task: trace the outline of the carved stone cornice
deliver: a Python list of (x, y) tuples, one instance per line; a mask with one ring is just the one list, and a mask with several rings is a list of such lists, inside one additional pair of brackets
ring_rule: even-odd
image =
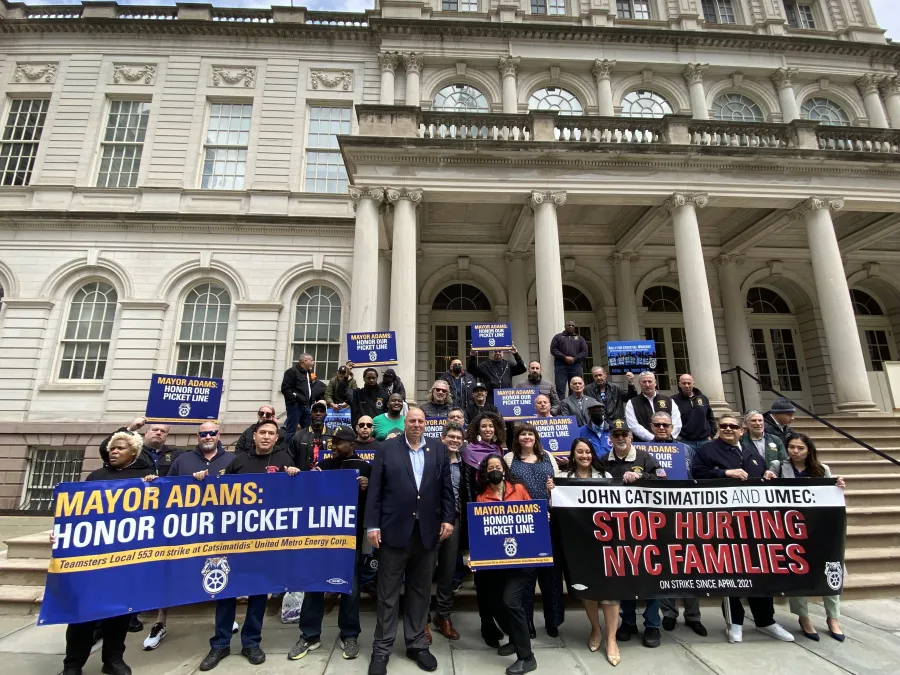
[(867, 73), (854, 81), (862, 96), (864, 96), (874, 93), (877, 94), (879, 86), (884, 75), (873, 73)]
[(15, 82), (54, 83), (58, 70), (58, 63), (47, 63), (40, 66), (26, 63), (17, 63), (14, 73), (14, 78)]
[(673, 211), (678, 208), (685, 206), (692, 203), (696, 208), (704, 208), (708, 203), (708, 194), (704, 193), (688, 193), (676, 192), (670, 198), (665, 201), (664, 205), (669, 211)]
[(421, 53), (410, 52), (408, 53), (404, 53), (400, 55), (400, 59), (407, 73), (420, 73), (424, 67), (424, 55)]
[(770, 77), (776, 89), (780, 91), (782, 89), (793, 86), (794, 79), (799, 73), (799, 68), (778, 68)]
[(399, 63), (399, 57), (398, 52), (380, 51), (377, 56), (380, 69), (384, 72), (389, 72), (394, 73)]
[(639, 259), (639, 255), (637, 253), (628, 251), (616, 252), (609, 257), (610, 262), (615, 265), (620, 264), (623, 262), (635, 262)]
[(611, 70), (616, 66), (617, 61), (615, 60), (604, 59), (602, 60), (598, 59), (593, 62), (592, 71), (595, 81), (599, 82), (601, 80), (610, 79)]
[(386, 199), (391, 205), (401, 200), (407, 200), (417, 205), (422, 201), (423, 195), (423, 190), (418, 188), (395, 188), (387, 187), (385, 190)]
[(844, 205), (844, 200), (842, 197), (828, 196), (813, 196), (808, 199), (798, 206), (794, 211), (800, 216), (813, 211), (822, 210), (837, 211), (842, 209)]
[(516, 260), (520, 260), (524, 262), (527, 262), (533, 259), (533, 254), (529, 251), (509, 251), (504, 253), (504, 257), (507, 262), (512, 262)]
[(543, 191), (533, 190), (530, 194), (525, 203), (533, 209), (542, 204), (546, 203), (555, 205), (557, 207), (564, 205), (568, 194), (564, 191)]
[(726, 265), (733, 265), (740, 266), (746, 259), (746, 255), (736, 254), (730, 254), (722, 253), (711, 260), (716, 267), (720, 267)]
[(900, 95), (900, 76), (896, 75), (887, 75), (882, 78), (879, 87), (884, 97), (895, 95)]
[(501, 78), (507, 76), (507, 75), (516, 76), (520, 65), (520, 57), (514, 57), (510, 55), (501, 55), (499, 58), (499, 70)]
[(709, 67), (709, 64), (704, 64), (696, 63), (694, 64), (688, 64), (684, 69), (682, 73), (686, 83), (689, 85), (703, 81), (703, 76)]
[(321, 87), (331, 89), (335, 89), (339, 87), (345, 91), (350, 91), (353, 87), (353, 72), (350, 70), (343, 70), (339, 72), (332, 72), (321, 70), (310, 70), (310, 89), (317, 90)]
[(218, 87), (224, 84), (231, 85), (236, 85), (243, 82), (243, 86), (249, 88), (254, 86), (256, 71), (256, 67), (247, 67), (231, 69), (222, 67), (213, 67), (212, 72), (212, 82), (213, 86)]
[(113, 83), (119, 84), (123, 82), (148, 85), (153, 84), (157, 69), (156, 64), (146, 64), (138, 66), (131, 66), (123, 64), (115, 64), (113, 67)]

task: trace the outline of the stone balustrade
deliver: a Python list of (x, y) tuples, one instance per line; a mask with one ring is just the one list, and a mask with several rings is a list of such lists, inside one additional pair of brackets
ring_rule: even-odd
[(582, 116), (567, 116), (561, 115), (556, 118), (556, 130), (555, 139), (564, 142), (593, 143), (610, 143), (657, 144), (665, 142), (667, 123), (661, 119), (651, 119), (620, 117)]
[(792, 146), (792, 138), (790, 125), (747, 122), (739, 122), (716, 120), (696, 121), (689, 124), (688, 131), (692, 145), (719, 147), (780, 148), (787, 148)]
[(520, 115), (438, 112), (423, 112), (419, 120), (419, 138), (454, 138), (458, 139), (523, 141), (530, 140), (532, 136), (531, 121), (528, 115)]
[(824, 150), (832, 150), (846, 152), (861, 152), (885, 154), (900, 154), (900, 130), (831, 126), (822, 126), (817, 129), (818, 148)]

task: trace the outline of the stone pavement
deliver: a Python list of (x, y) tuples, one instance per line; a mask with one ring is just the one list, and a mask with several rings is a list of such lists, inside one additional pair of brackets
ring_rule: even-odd
[[(623, 662), (613, 670), (601, 652), (590, 653), (586, 644), (589, 631), (586, 617), (573, 606), (568, 612), (558, 640), (547, 637), (542, 630), (540, 618), (535, 649), (539, 675), (575, 673), (583, 675), (660, 674), (664, 675), (762, 673), (767, 675), (896, 674), (900, 658), (900, 599), (845, 602), (842, 626), (849, 638), (841, 645), (824, 632), (824, 613), (820, 605), (811, 605), (811, 613), (823, 639), (817, 644), (801, 636), (794, 618), (784, 607), (778, 607), (778, 620), (798, 637), (794, 644), (777, 642), (756, 632), (748, 621), (742, 644), (730, 645), (725, 642), (722, 614), (713, 607), (704, 607), (704, 621), (711, 635), (701, 639), (680, 623), (672, 633), (664, 633), (661, 648), (649, 650), (634, 640), (619, 645)], [(325, 646), (297, 662), (286, 661), (286, 654), (297, 638), (297, 625), (284, 626), (276, 614), (266, 615), (262, 646), (267, 653), (267, 663), (253, 668), (239, 654), (239, 637), (233, 639), (232, 654), (214, 671), (218, 675), (279, 675), (288, 673), (310, 675), (366, 675), (375, 614), (363, 613), (360, 659), (345, 662), (337, 645), (336, 606), (330, 608), (324, 623)], [(197, 672), (198, 664), (207, 651), (212, 622), (199, 614), (170, 617), (170, 633), (157, 651), (143, 652), (140, 646), (145, 634), (130, 634), (126, 659), (137, 675), (187, 675)], [(0, 617), (0, 672), (15, 675), (55, 675), (61, 671), (65, 626), (37, 627), (30, 617)], [(454, 614), (454, 622), (463, 639), (452, 644), (436, 633), (432, 650), (439, 662), (438, 675), (501, 675), (513, 657), (499, 657), (479, 639), (477, 612), (465, 611)], [(421, 673), (399, 648), (389, 663), (389, 675), (416, 675)], [(87, 675), (100, 673), (99, 653), (95, 651), (84, 670)], [(148, 628), (153, 618), (142, 616)]]

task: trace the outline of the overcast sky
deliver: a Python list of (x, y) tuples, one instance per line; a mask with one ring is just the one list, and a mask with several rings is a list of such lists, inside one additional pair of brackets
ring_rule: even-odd
[[(900, 43), (900, 0), (870, 0), (880, 25), (887, 30), (887, 35)], [(327, 10), (350, 10), (359, 11), (374, 6), (374, 0), (294, 0), (295, 6), (305, 6), (310, 9)], [(242, 7), (268, 7), (273, 4), (282, 5), (291, 5), (290, 0), (280, 0), (274, 3), (264, 0), (210, 0), (215, 6)], [(175, 0), (119, 0), (119, 4), (160, 5), (173, 5)], [(78, 4), (79, 0), (25, 0), (29, 4)]]

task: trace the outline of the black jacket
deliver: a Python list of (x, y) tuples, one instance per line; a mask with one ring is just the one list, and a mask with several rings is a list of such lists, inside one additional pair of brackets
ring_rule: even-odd
[(358, 440), (354, 441), (352, 445), (353, 452), (362, 459), (369, 462), (373, 462), (375, 453), (381, 445), (378, 441), (373, 438), (365, 444)]
[(764, 414), (765, 429), (765, 433), (777, 437), (786, 448), (787, 446), (787, 439), (790, 434), (794, 433), (794, 430), (789, 424), (782, 428), (778, 424), (771, 415), (769, 412)]
[[(311, 470), (317, 461), (321, 461), (330, 456), (330, 442), (332, 431), (325, 425), (321, 431), (314, 430), (311, 426), (299, 430), (292, 439), (287, 449), (293, 460), (293, 465), (304, 471)], [(315, 457), (315, 441), (319, 440), (319, 451), (318, 458)]]
[(394, 393), (399, 393), (404, 401), (406, 401), (407, 396), (404, 384), (391, 367), (385, 370), (384, 375), (388, 375), (388, 372), (393, 373), (394, 380), (389, 384), (386, 383), (383, 376), (379, 385), (387, 391), (389, 396)]
[(474, 401), (470, 401), (466, 407), (464, 412), (466, 425), (470, 423), (481, 414), (488, 412), (494, 413), (499, 415), (498, 409), (488, 399), (484, 406), (478, 406)]
[(573, 357), (575, 364), (581, 363), (588, 355), (588, 347), (584, 338), (577, 334), (570, 335), (564, 332), (553, 336), (550, 346), (550, 351), (555, 360), (563, 362), (566, 356)]
[(633, 384), (629, 385), (626, 391), (623, 391), (621, 387), (614, 383), (608, 381), (602, 391), (597, 383), (593, 382), (585, 387), (584, 394), (604, 404), (606, 408), (606, 415), (607, 419), (625, 419), (625, 404), (629, 400), (637, 395), (637, 390)]
[(297, 406), (308, 409), (310, 405), (318, 400), (323, 400), (327, 385), (296, 364), (284, 372), (281, 388), (281, 392), (284, 397), (286, 406)]
[(207, 461), (198, 445), (194, 450), (181, 454), (172, 465), (169, 472), (168, 476), (187, 476), (202, 471), (207, 470), (211, 476), (224, 474), (235, 457), (234, 453), (225, 451), (220, 442), (218, 446), (216, 455), (211, 459)]
[[(371, 476), (372, 466), (354, 453), (349, 457), (342, 460), (332, 456), (320, 462), (318, 466), (321, 471), (349, 469), (359, 470), (361, 476), (368, 478)], [(357, 548), (361, 548), (364, 538), (365, 507), (366, 505), (367, 491), (360, 489), (358, 493), (357, 522)]]
[(430, 401), (429, 401), (420, 406), (427, 418), (447, 418), (452, 406), (447, 403), (440, 405)]
[(508, 360), (503, 358), (498, 361), (489, 359), (481, 363), (477, 363), (477, 357), (469, 356), (467, 364), (467, 369), (486, 385), (488, 390), (488, 401), (492, 401), (493, 392), (494, 388), (509, 388), (512, 384), (512, 377), (527, 372), (527, 367), (518, 353), (513, 354), (515, 360), (515, 364), (510, 364)]
[(692, 474), (695, 479), (720, 479), (725, 478), (725, 471), (733, 469), (744, 469), (751, 478), (762, 478), (766, 469), (764, 460), (755, 452), (741, 446), (733, 446), (718, 438), (699, 447), (695, 452), (692, 470)]
[[(235, 445), (235, 452), (252, 452), (256, 449), (253, 437), (256, 427), (255, 423), (244, 430)], [(274, 449), (286, 449), (285, 436), (285, 431), (284, 427), (278, 427), (278, 440)]]
[(678, 406), (682, 423), (679, 440), (695, 441), (706, 440), (714, 436), (717, 428), (715, 415), (710, 405), (709, 399), (698, 389), (694, 387), (692, 397), (686, 397), (680, 389), (671, 399), (672, 403)]
[(599, 456), (598, 469), (609, 474), (614, 478), (621, 479), (626, 472), (634, 471), (641, 474), (640, 481), (657, 479), (658, 463), (653, 457), (644, 451), (633, 448), (634, 456), (631, 460), (627, 457), (621, 460), (612, 452)]
[(110, 465), (106, 464), (90, 473), (85, 480), (90, 481), (121, 480), (135, 478), (141, 478), (154, 473), (153, 467), (141, 452), (137, 458), (130, 466), (120, 469), (116, 469)]
[[(177, 457), (186, 451), (166, 445), (163, 445), (158, 452), (144, 445), (142, 449), (142, 455), (147, 462), (153, 469), (153, 473), (161, 477), (168, 475), (171, 466)], [(100, 456), (105, 465), (109, 463), (109, 456), (107, 447), (112, 434), (100, 443), (99, 450)], [(127, 427), (120, 427), (115, 433), (127, 431)]]
[(349, 400), (352, 424), (355, 426), (358, 419), (362, 416), (369, 416), (373, 418), (387, 411), (387, 403), (390, 395), (388, 391), (379, 384), (373, 387), (364, 386), (350, 391)]
[(453, 407), (465, 408), (471, 401), (471, 392), (475, 385), (476, 381), (475, 377), (467, 371), (463, 371), (457, 379), (449, 370), (439, 377), (448, 383), (451, 395)]
[[(254, 452), (236, 455), (230, 465), (225, 470), (225, 474), (253, 474), (283, 472), (287, 466), (294, 466), (293, 459), (287, 451), (273, 449), (269, 454), (259, 455)], [(274, 470), (269, 472), (269, 466)]]

